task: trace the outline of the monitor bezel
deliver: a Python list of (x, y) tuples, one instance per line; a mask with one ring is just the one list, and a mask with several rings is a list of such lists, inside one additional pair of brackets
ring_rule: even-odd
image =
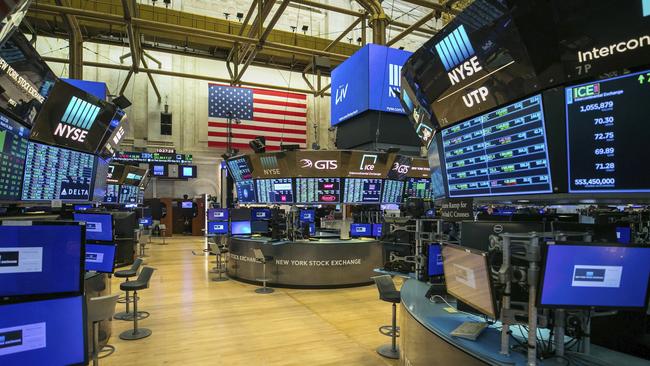
[[(111, 243), (107, 242), (94, 242), (90, 243), (86, 243), (92, 245), (97, 245), (109, 247), (113, 247), (114, 252), (113, 257), (112, 270), (109, 272), (106, 271), (92, 270), (92, 272), (101, 273), (114, 273), (115, 269), (115, 256), (117, 252), (117, 247), (116, 243), (112, 242)], [(89, 270), (85, 270), (85, 272), (90, 272)], [(84, 266), (85, 264), (85, 257), (84, 259)]]
[[(93, 239), (86, 239), (86, 243), (87, 242), (91, 244), (100, 244), (109, 242), (113, 242), (114, 238), (114, 229), (115, 223), (113, 217), (110, 213), (100, 212), (89, 212), (85, 211), (77, 212), (75, 211), (73, 214), (73, 218), (74, 220), (74, 215), (80, 214), (81, 215), (97, 215), (106, 216), (110, 217), (111, 225), (111, 240), (109, 241)], [(87, 238), (88, 236), (86, 233), (85, 237)]]

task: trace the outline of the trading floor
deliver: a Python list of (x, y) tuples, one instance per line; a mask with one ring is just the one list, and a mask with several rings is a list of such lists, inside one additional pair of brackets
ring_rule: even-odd
[[(189, 365), (264, 365), (397, 365), (397, 361), (385, 359), (376, 353), (375, 349), (387, 340), (376, 329), (390, 322), (390, 305), (378, 300), (377, 290), (374, 285), (347, 289), (317, 290), (276, 289), (273, 294), (262, 296), (253, 292), (257, 286), (236, 281), (212, 282), (208, 270), (213, 267), (214, 256), (195, 256), (204, 246), (204, 239), (184, 236), (176, 236), (161, 245), (160, 239), (154, 238), (147, 251), (146, 264), (157, 269), (149, 289), (140, 294), (139, 308), (152, 314), (141, 322), (142, 326), (155, 330), (155, 337), (149, 337), (137, 342), (124, 341), (115, 336), (111, 337), (111, 344), (117, 348), (115, 354), (101, 360), (102, 365), (130, 365), (137, 359), (138, 365), (184, 364)], [(113, 335), (133, 327), (131, 322), (113, 320)], [(113, 277), (112, 286), (115, 292), (122, 280)], [(118, 304), (119, 312), (124, 305)]]

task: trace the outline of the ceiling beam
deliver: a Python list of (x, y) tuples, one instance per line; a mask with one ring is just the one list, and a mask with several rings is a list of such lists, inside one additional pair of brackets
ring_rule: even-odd
[(411, 33), (430, 20), (439, 12), (436, 9), (423, 17), (406, 29), (394, 37), (386, 43), (387, 46), (391, 46), (406, 36)]
[(457, 15), (461, 12), (452, 8), (446, 4), (442, 5), (438, 3), (427, 0), (401, 0), (404, 2), (423, 7), (434, 10), (436, 10), (453, 15)]

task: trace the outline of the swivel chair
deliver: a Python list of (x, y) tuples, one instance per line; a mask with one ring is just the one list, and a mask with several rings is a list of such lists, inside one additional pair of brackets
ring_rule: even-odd
[(213, 278), (212, 281), (221, 282), (229, 280), (228, 278), (223, 276), (223, 274), (226, 270), (224, 262), (223, 257), (227, 252), (227, 249), (222, 248), (217, 245), (219, 244), (213, 243), (209, 243), (210, 253), (216, 255), (216, 262), (215, 260), (216, 266), (209, 272), (213, 273), (217, 273), (217, 277)]

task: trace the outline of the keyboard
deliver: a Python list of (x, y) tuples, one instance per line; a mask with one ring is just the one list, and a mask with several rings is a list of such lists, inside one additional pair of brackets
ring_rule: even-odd
[(487, 328), (488, 324), (483, 322), (464, 322), (450, 333), (453, 336), (458, 337), (470, 340), (475, 341), (485, 328)]

